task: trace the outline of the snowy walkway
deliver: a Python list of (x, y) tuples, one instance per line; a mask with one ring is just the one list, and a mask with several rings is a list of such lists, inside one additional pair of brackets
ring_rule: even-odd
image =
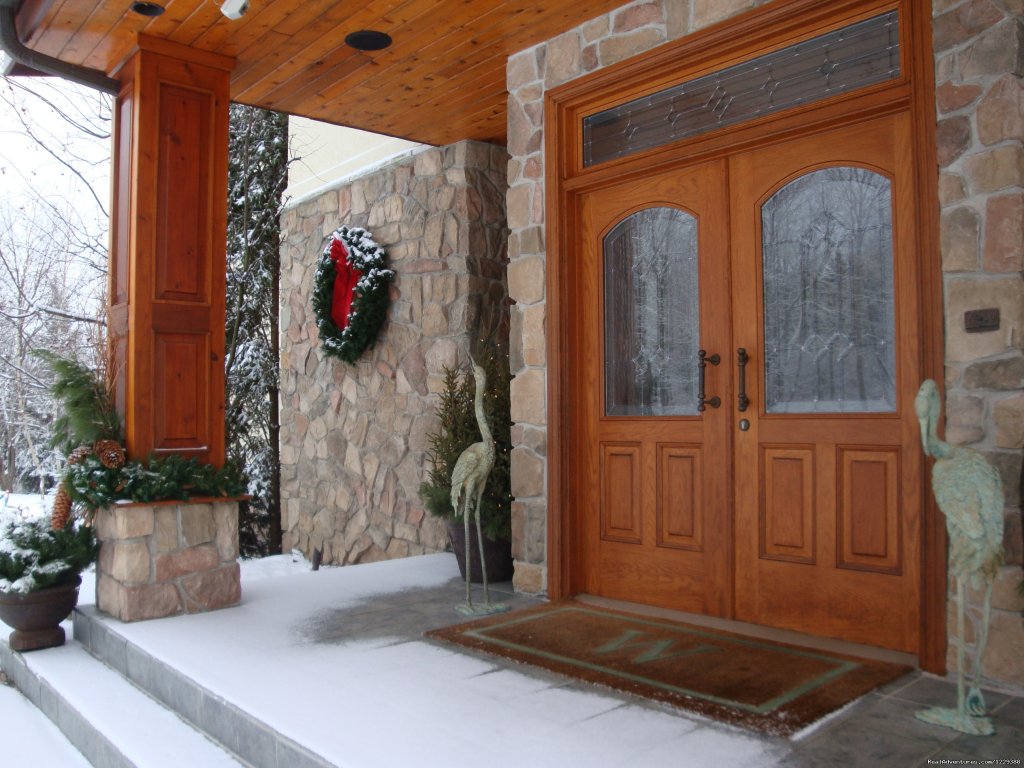
[[(243, 604), (224, 611), (129, 624), (100, 617), (86, 606), (81, 630), (108, 647), (119, 646), (121, 660), (143, 677), (158, 678), (161, 661), (202, 688), (198, 695), (181, 697), (194, 720), (243, 754), (269, 755), (275, 766), (313, 765), (289, 757), (307, 751), (320, 757), (315, 763), (350, 768), (389, 768), (486, 765), (490, 768), (574, 768), (728, 766), (805, 768), (841, 764), (852, 768), (924, 766), (930, 758), (1017, 758), (1024, 739), (1024, 700), (995, 694), (989, 698), (1000, 733), (988, 740), (973, 739), (914, 720), (915, 710), (950, 698), (954, 688), (946, 681), (915, 674), (871, 694), (796, 740), (760, 736), (513, 662), (469, 653), (422, 639), (422, 631), (462, 620), (453, 609), (462, 589), (454, 559), (449, 553), (310, 572), (306, 563), (282, 556), (243, 564)], [(0, 765), (84, 765), (59, 735), (11, 689), (0, 689)], [(70, 648), (25, 655), (30, 664), (43, 671), (60, 668), (59, 654), (83, 653), (77, 642)], [(227, 720), (212, 703), (248, 713), (253, 724)], [(12, 749), (44, 749), (38, 761), (27, 752), (7, 756)], [(533, 600), (506, 592), (499, 599), (522, 604)], [(113, 695), (102, 684), (92, 693), (98, 701)], [(84, 583), (82, 604), (90, 603), (91, 589)], [(157, 760), (144, 768), (164, 768)]]

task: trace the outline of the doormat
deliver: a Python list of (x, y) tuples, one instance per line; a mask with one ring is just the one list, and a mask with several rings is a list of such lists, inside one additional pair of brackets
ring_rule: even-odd
[(910, 671), (909, 667), (795, 647), (677, 622), (640, 616), (571, 601), (562, 601), (509, 614), (503, 614), (428, 632), (427, 636), (515, 660), (682, 708), (726, 722), (770, 734), (788, 736), (877, 687)]

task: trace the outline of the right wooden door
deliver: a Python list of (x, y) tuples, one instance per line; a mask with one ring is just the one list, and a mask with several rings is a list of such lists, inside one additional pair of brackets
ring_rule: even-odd
[(732, 268), (733, 363), (737, 395), (732, 404), (734, 435), (735, 617), (739, 619), (916, 653), (920, 635), (920, 576), (921, 452), (913, 400), (920, 381), (919, 280), (914, 238), (915, 198), (909, 116), (897, 114), (737, 154), (729, 159)]

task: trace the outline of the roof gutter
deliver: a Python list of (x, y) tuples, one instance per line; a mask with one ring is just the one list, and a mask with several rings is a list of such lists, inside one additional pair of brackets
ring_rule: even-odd
[(23, 45), (18, 36), (16, 25), (16, 10), (22, 0), (0, 0), (0, 49), (16, 63), (35, 71), (63, 78), (116, 96), (120, 89), (119, 81), (109, 77), (101, 71), (65, 62), (54, 57), (36, 52)]

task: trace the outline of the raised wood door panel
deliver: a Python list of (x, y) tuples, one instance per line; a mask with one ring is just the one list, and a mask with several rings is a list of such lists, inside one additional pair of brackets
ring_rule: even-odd
[[(920, 455), (913, 401), (920, 378), (918, 271), (914, 242), (914, 185), (908, 116), (899, 114), (732, 156), (730, 163), (735, 344), (751, 353), (746, 376), (749, 430), (735, 432), (736, 618), (914, 652), (918, 651), (920, 631)], [(772, 220), (774, 200), (796, 188), (787, 186), (821, 172), (825, 184), (866, 183), (870, 193), (828, 194), (836, 215), (815, 213), (797, 236)], [(791, 238), (780, 247), (791, 261), (818, 259), (812, 277), (797, 287), (800, 299), (784, 322), (793, 323), (793, 350), (773, 336), (785, 293), (776, 290), (772, 269), (786, 270), (784, 257), (764, 256), (782, 236)], [(885, 290), (869, 289), (879, 266), (856, 267), (859, 253), (874, 253), (884, 237), (891, 243), (891, 301)], [(891, 341), (876, 340), (886, 312), (891, 312)], [(892, 226), (869, 226), (875, 215)], [(851, 386), (860, 399), (847, 397)]]
[[(577, 449), (573, 453), (573, 486), (582, 538), (582, 591), (685, 610), (726, 616), (731, 613), (731, 567), (728, 408), (697, 410), (693, 392), (662, 407), (619, 408), (618, 402), (644, 401), (650, 381), (615, 363), (635, 353), (629, 339), (643, 333), (626, 314), (617, 314), (618, 291), (633, 290), (631, 273), (605, 272), (605, 258), (614, 258), (615, 236), (630, 218), (653, 210), (684, 219), (695, 228), (697, 294), (692, 311), (700, 327), (677, 329), (692, 334), (693, 350), (665, 355), (649, 365), (697, 371), (697, 346), (728, 359), (728, 237), (725, 163), (718, 161), (611, 186), (582, 196), (581, 211), (572, 351), (576, 372), (574, 388)], [(726, 363), (706, 368), (707, 397), (731, 398)], [(661, 304), (669, 314), (690, 297), (663, 295)], [(661, 330), (672, 330), (673, 319), (663, 320)]]

